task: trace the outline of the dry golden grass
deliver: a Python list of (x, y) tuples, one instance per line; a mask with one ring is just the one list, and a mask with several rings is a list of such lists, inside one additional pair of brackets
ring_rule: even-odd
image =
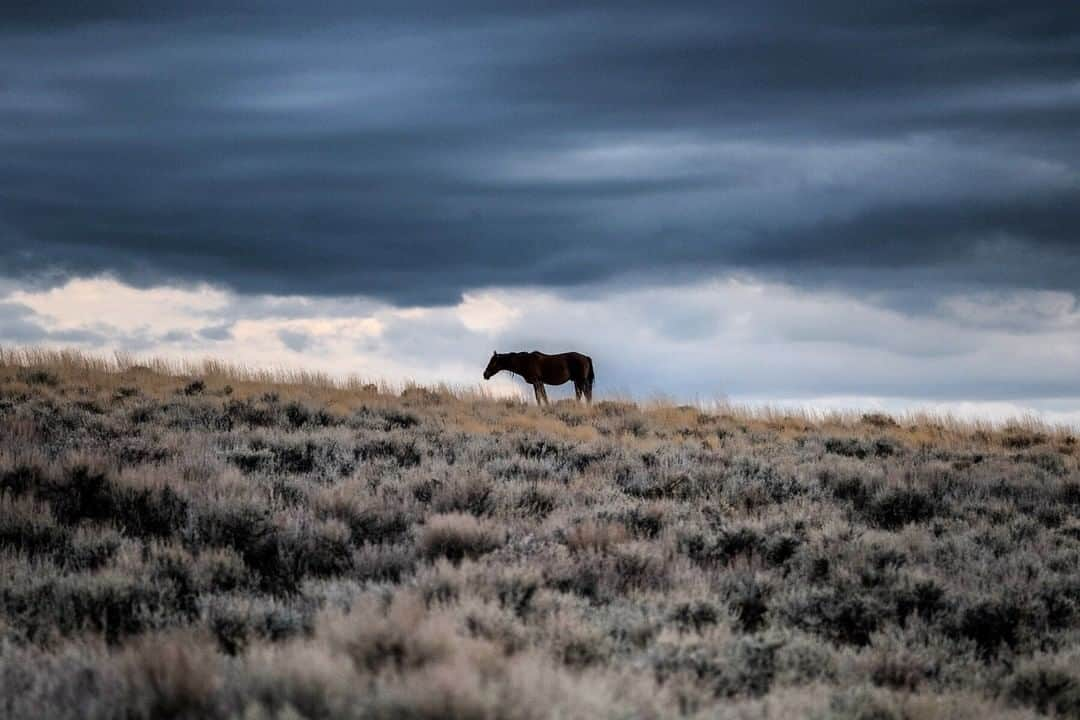
[(497, 397), (482, 385), (468, 386), (439, 385), (427, 388), (409, 381), (398, 383), (354, 376), (339, 378), (300, 369), (247, 367), (209, 358), (200, 362), (137, 357), (122, 353), (102, 356), (71, 350), (0, 347), (0, 373), (7, 373), (6, 382), (18, 384), (35, 371), (46, 372), (61, 385), (79, 385), (82, 394), (105, 397), (131, 387), (156, 400), (173, 396), (195, 381), (205, 383), (206, 392), (243, 400), (274, 394), (284, 402), (295, 401), (317, 405), (340, 415), (373, 405), (414, 407), (437, 413), (463, 431), (477, 434), (501, 430), (534, 431), (584, 443), (600, 437), (590, 420), (619, 408), (635, 410), (652, 425), (667, 431), (666, 438), (678, 441), (679, 432), (696, 427), (703, 415), (752, 431), (776, 433), (788, 439), (811, 433), (827, 432), (861, 438), (881, 431), (909, 443), (951, 447), (958, 444), (1021, 445), (1037, 437), (1066, 448), (1076, 443), (1076, 430), (1066, 425), (1055, 425), (1030, 416), (1002, 420), (964, 419), (944, 414), (917, 412), (896, 415), (722, 403), (677, 404), (669, 399), (652, 399), (641, 403), (597, 397), (597, 404), (588, 408), (565, 400), (556, 404), (556, 414), (533, 406), (524, 392), (515, 397)]

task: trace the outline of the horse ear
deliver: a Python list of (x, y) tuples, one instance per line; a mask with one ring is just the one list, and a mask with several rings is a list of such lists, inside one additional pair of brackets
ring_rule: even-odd
[(494, 351), (493, 349), (493, 357), (497, 355), (497, 351)]

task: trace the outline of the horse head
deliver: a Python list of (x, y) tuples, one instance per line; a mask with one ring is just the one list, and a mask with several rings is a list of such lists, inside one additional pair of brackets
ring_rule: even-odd
[(501, 357), (498, 353), (493, 351), (493, 354), (483, 374), (484, 379), (487, 380), (504, 368)]

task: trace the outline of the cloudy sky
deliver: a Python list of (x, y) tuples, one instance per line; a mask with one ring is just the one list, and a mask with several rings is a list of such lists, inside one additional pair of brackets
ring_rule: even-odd
[(1048, 0), (717, 2), (239, 2), (20, 3), (0, 14), (0, 345), (61, 345), (176, 357), (215, 356), (261, 366), (306, 367), (397, 380), (476, 382), (492, 349), (579, 349), (595, 357), (599, 393), (896, 409), (927, 406), (996, 416), (1032, 411), (1054, 420), (1080, 420), (1080, 4)]

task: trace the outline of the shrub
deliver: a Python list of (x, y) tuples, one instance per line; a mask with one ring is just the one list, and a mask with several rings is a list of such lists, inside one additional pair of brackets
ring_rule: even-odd
[[(720, 529), (711, 534), (693, 533), (682, 535), (678, 541), (679, 550), (700, 566), (711, 567), (728, 564), (739, 557), (752, 557), (765, 547), (766, 541), (757, 529), (746, 526), (736, 526)], [(784, 550), (780, 550), (774, 557), (781, 557)]]
[(771, 687), (776, 673), (776, 653), (782, 642), (775, 639), (756, 636), (739, 639), (728, 651), (729, 662), (724, 673), (720, 674), (713, 691), (719, 696), (731, 697), (740, 695), (759, 696), (766, 694)]
[(1010, 449), (1026, 449), (1046, 443), (1048, 439), (1046, 435), (1042, 433), (1029, 431), (1025, 429), (1013, 427), (1007, 429), (1001, 440), (1003, 446)]
[(58, 375), (48, 370), (36, 368), (21, 369), (18, 373), (18, 378), (28, 385), (35, 385), (51, 387), (57, 387), (60, 383), (60, 379)]
[(829, 646), (816, 641), (808, 636), (797, 635), (789, 639), (777, 650), (775, 658), (776, 677), (779, 682), (799, 685), (822, 681), (830, 681), (835, 679), (837, 672), (837, 663), (833, 653)]
[(629, 496), (643, 500), (654, 500), (668, 498), (685, 497), (684, 492), (693, 485), (691, 477), (688, 473), (668, 473), (648, 474), (638, 471), (630, 470), (618, 473), (617, 478), (622, 489)]
[(416, 565), (416, 552), (412, 545), (383, 543), (363, 545), (354, 556), (352, 575), (361, 580), (371, 580), (381, 582), (397, 583), (414, 572)]
[(274, 533), (280, 563), (293, 577), (302, 578), (307, 576), (330, 577), (347, 573), (352, 568), (352, 550), (349, 544), (349, 533), (343, 524), (334, 521), (326, 522), (310, 522), (296, 521)]
[(194, 562), (193, 571), (196, 584), (200, 589), (214, 593), (224, 593), (238, 591), (248, 588), (252, 581), (249, 569), (236, 551), (230, 548), (212, 548), (201, 552)]
[(517, 509), (525, 516), (541, 520), (548, 516), (555, 509), (557, 502), (555, 492), (530, 484), (518, 497), (516, 504)]
[(112, 559), (121, 545), (121, 538), (118, 532), (111, 530), (86, 529), (74, 532), (69, 545), (54, 555), (54, 561), (67, 569), (77, 571), (96, 570), (102, 567)]
[(369, 507), (343, 510), (334, 514), (345, 523), (350, 531), (350, 538), (353, 545), (392, 543), (400, 541), (408, 532), (414, 521), (414, 515), (401, 507)]
[(825, 440), (824, 445), (826, 452), (843, 456), (859, 458), (860, 460), (866, 458), (871, 452), (863, 443), (856, 439), (852, 438), (830, 438)]
[(669, 620), (675, 623), (678, 628), (683, 631), (692, 630), (696, 632), (700, 632), (707, 627), (716, 625), (720, 618), (720, 613), (716, 606), (706, 601), (694, 601), (696, 602), (679, 603), (669, 614)]
[(1044, 714), (1052, 712), (1064, 717), (1076, 718), (1080, 717), (1080, 682), (1074, 674), (1052, 665), (1032, 663), (1019, 668), (1006, 682), (1006, 697), (1019, 704), (1032, 707)]
[(226, 595), (210, 598), (204, 610), (207, 624), (222, 651), (230, 655), (236, 655), (248, 648), (253, 641), (260, 640), (279, 642), (298, 636), (309, 635), (314, 631), (314, 607), (310, 602), (296, 601), (285, 603), (278, 599), (236, 595)]
[(348, 569), (351, 557), (343, 536), (324, 536), (317, 530), (309, 532), (294, 527), (291, 532), (272, 524), (266, 509), (255, 504), (235, 501), (221, 505), (203, 508), (186, 538), (188, 546), (194, 549), (201, 547), (227, 547), (236, 551), (254, 574), (261, 589), (274, 593), (295, 593), (306, 572), (318, 575), (332, 572), (331, 568)]
[(178, 549), (165, 548), (156, 552), (151, 559), (150, 570), (150, 579), (159, 592), (166, 592), (170, 598), (172, 610), (185, 619), (192, 619), (198, 614), (197, 599), (199, 591), (190, 556)]
[(905, 715), (888, 695), (863, 688), (856, 688), (848, 691), (835, 693), (830, 700), (828, 712), (822, 716), (820, 720), (905, 720)]
[(891, 417), (882, 413), (866, 413), (861, 416), (861, 421), (866, 424), (879, 428), (892, 428), (899, 427), (898, 423)]
[(869, 523), (877, 527), (889, 530), (895, 530), (911, 523), (925, 522), (934, 517), (937, 512), (936, 502), (925, 492), (917, 489), (898, 488), (886, 491), (874, 499), (866, 511), (866, 516)]
[(295, 429), (302, 427), (310, 421), (312, 414), (305, 406), (297, 402), (291, 402), (286, 405), (284, 410), (286, 419), (290, 425)]
[(308, 440), (297, 442), (288, 442), (274, 443), (268, 448), (271, 458), (271, 468), (276, 472), (299, 475), (312, 473), (318, 467), (319, 449), (313, 441)]
[(259, 449), (257, 450), (241, 450), (235, 451), (228, 456), (228, 460), (244, 473), (270, 472), (273, 465), (273, 453), (268, 449)]
[(1067, 472), (1067, 468), (1064, 456), (1056, 452), (1044, 451), (1046, 452), (1028, 453), (1017, 457), (1018, 461), (1025, 461), (1046, 472), (1051, 475), (1058, 476), (1064, 476)]
[(562, 592), (573, 593), (594, 603), (605, 604), (632, 591), (663, 590), (670, 586), (669, 571), (665, 559), (641, 547), (625, 546), (615, 548), (608, 553), (586, 552), (576, 557), (553, 563), (547, 570), (545, 577), (547, 583)]
[(464, 479), (454, 479), (440, 485), (435, 492), (431, 502), (433, 508), (436, 512), (445, 514), (454, 513), (468, 513), (478, 517), (488, 515), (493, 511), (494, 507), (493, 485), (485, 479), (480, 477), (471, 476)]
[(205, 390), (206, 386), (204, 380), (197, 379), (188, 383), (182, 390), (183, 394), (189, 396), (201, 395)]
[(870, 502), (877, 488), (873, 484), (856, 474), (840, 473), (831, 468), (827, 468), (820, 472), (819, 478), (823, 487), (829, 492), (834, 499), (851, 504), (857, 510), (863, 510)]
[(130, 717), (165, 718), (195, 718), (215, 715), (216, 696), (221, 682), (221, 672), (218, 655), (198, 637), (187, 634), (151, 635), (139, 639), (126, 648), (118, 663), (127, 682), (128, 713)]
[(939, 672), (937, 659), (921, 648), (911, 648), (898, 643), (890, 637), (877, 643), (866, 653), (869, 657), (865, 663), (870, 681), (877, 686), (910, 692), (918, 692), (927, 681), (932, 681)]
[(607, 658), (610, 652), (606, 645), (605, 638), (585, 628), (577, 628), (577, 632), (564, 634), (555, 641), (554, 652), (558, 661), (570, 668), (579, 671), (590, 666), (599, 664)]
[(243, 557), (252, 550), (259, 541), (271, 532), (267, 508), (252, 502), (229, 500), (218, 504), (199, 507), (191, 527), (187, 529), (187, 544), (193, 551), (205, 547), (225, 547), (232, 548)]
[(495, 531), (472, 516), (459, 513), (430, 516), (419, 533), (418, 546), (422, 556), (430, 560), (442, 557), (457, 563), (465, 557), (474, 558), (492, 551), (501, 545), (501, 539)]
[(754, 633), (763, 627), (768, 609), (768, 587), (760, 583), (757, 578), (749, 574), (739, 574), (728, 578), (723, 589), (723, 595), (736, 623), (736, 627), (744, 633)]
[(1080, 508), (1080, 482), (1071, 481), (1061, 483), (1058, 494), (1060, 502), (1071, 508)]
[(327, 618), (318, 630), (331, 646), (340, 649), (352, 662), (356, 668), (372, 673), (388, 668), (400, 671), (422, 668), (448, 656), (451, 651), (452, 629), (431, 614), (422, 600), (409, 592), (394, 595), (388, 607), (381, 607), (372, 602), (364, 601), (347, 614)]
[(112, 520), (123, 533), (137, 537), (169, 537), (179, 532), (188, 520), (188, 501), (180, 495), (170, 486), (163, 486), (158, 488), (144, 487), (130, 487), (116, 490), (113, 497)]
[(385, 432), (397, 429), (409, 429), (419, 425), (420, 419), (416, 414), (396, 407), (379, 408), (363, 407), (354, 413), (347, 423), (351, 427), (355, 429), (365, 429), (376, 430)]
[(41, 486), (45, 477), (40, 466), (22, 463), (0, 471), (0, 496), (9, 495), (17, 497)]
[(541, 585), (541, 580), (537, 574), (531, 571), (513, 571), (499, 573), (494, 580), (494, 589), (501, 608), (510, 610), (519, 618), (526, 616), (532, 608), (534, 598)]
[(60, 526), (43, 506), (25, 499), (12, 500), (0, 495), (0, 549), (11, 550), (25, 553), (31, 556), (44, 555), (54, 555), (61, 559), (70, 553), (72, 544), (71, 531), (65, 526)]
[(872, 598), (849, 588), (833, 587), (825, 589), (811, 589), (798, 592), (781, 611), (791, 625), (836, 643), (862, 647), (868, 645), (873, 634), (887, 616), (882, 607)]
[(82, 464), (77, 464), (67, 470), (64, 477), (41, 488), (39, 496), (48, 501), (52, 510), (58, 521), (67, 524), (73, 524), (85, 519), (100, 521), (110, 519), (113, 508), (113, 501), (110, 484), (104, 471)]
[(370, 462), (380, 460), (389, 460), (401, 467), (412, 467), (420, 464), (423, 458), (421, 449), (415, 440), (397, 435), (385, 435), (367, 438), (356, 444), (353, 450), (354, 460), (361, 462)]
[(677, 680), (681, 675), (707, 687), (711, 695), (721, 698), (763, 695), (769, 691), (776, 675), (776, 651), (783, 644), (776, 639), (754, 636), (744, 638), (726, 645), (705, 642), (684, 644), (657, 648), (651, 658), (654, 671), (661, 680)]
[(97, 573), (54, 577), (46, 576), (32, 583), (6, 590), (2, 597), (6, 616), (31, 639), (40, 640), (55, 634), (68, 635), (85, 630), (101, 633), (107, 642), (115, 644), (120, 640), (172, 620), (171, 613), (173, 609), (168, 591), (160, 591), (146, 578), (127, 577), (113, 573)]
[(802, 538), (795, 535), (783, 533), (770, 533), (763, 542), (762, 554), (766, 561), (775, 566), (783, 565), (794, 556), (803, 542)]
[(657, 537), (665, 525), (665, 511), (660, 507), (634, 507), (622, 514), (621, 519), (629, 532), (636, 538), (652, 539)]
[(617, 545), (627, 541), (627, 534), (623, 526), (615, 523), (590, 520), (573, 525), (565, 534), (565, 541), (568, 548), (573, 552), (594, 552), (605, 553), (610, 551)]
[(1011, 649), (1016, 648), (1027, 614), (1025, 608), (1015, 601), (1005, 598), (995, 598), (978, 602), (963, 609), (958, 619), (958, 624), (953, 630), (954, 634), (974, 641), (980, 653), (985, 657), (991, 657), (997, 653), (1002, 644)]
[(231, 428), (235, 425), (240, 425), (252, 428), (264, 428), (274, 426), (278, 421), (278, 414), (277, 409), (264, 403), (260, 405), (253, 401), (231, 400), (226, 404), (222, 418), (226, 427)]
[(949, 607), (944, 588), (933, 580), (919, 580), (910, 585), (898, 587), (893, 591), (895, 600), (896, 615), (901, 626), (905, 625), (909, 617), (914, 615), (924, 622), (930, 622), (943, 613)]

